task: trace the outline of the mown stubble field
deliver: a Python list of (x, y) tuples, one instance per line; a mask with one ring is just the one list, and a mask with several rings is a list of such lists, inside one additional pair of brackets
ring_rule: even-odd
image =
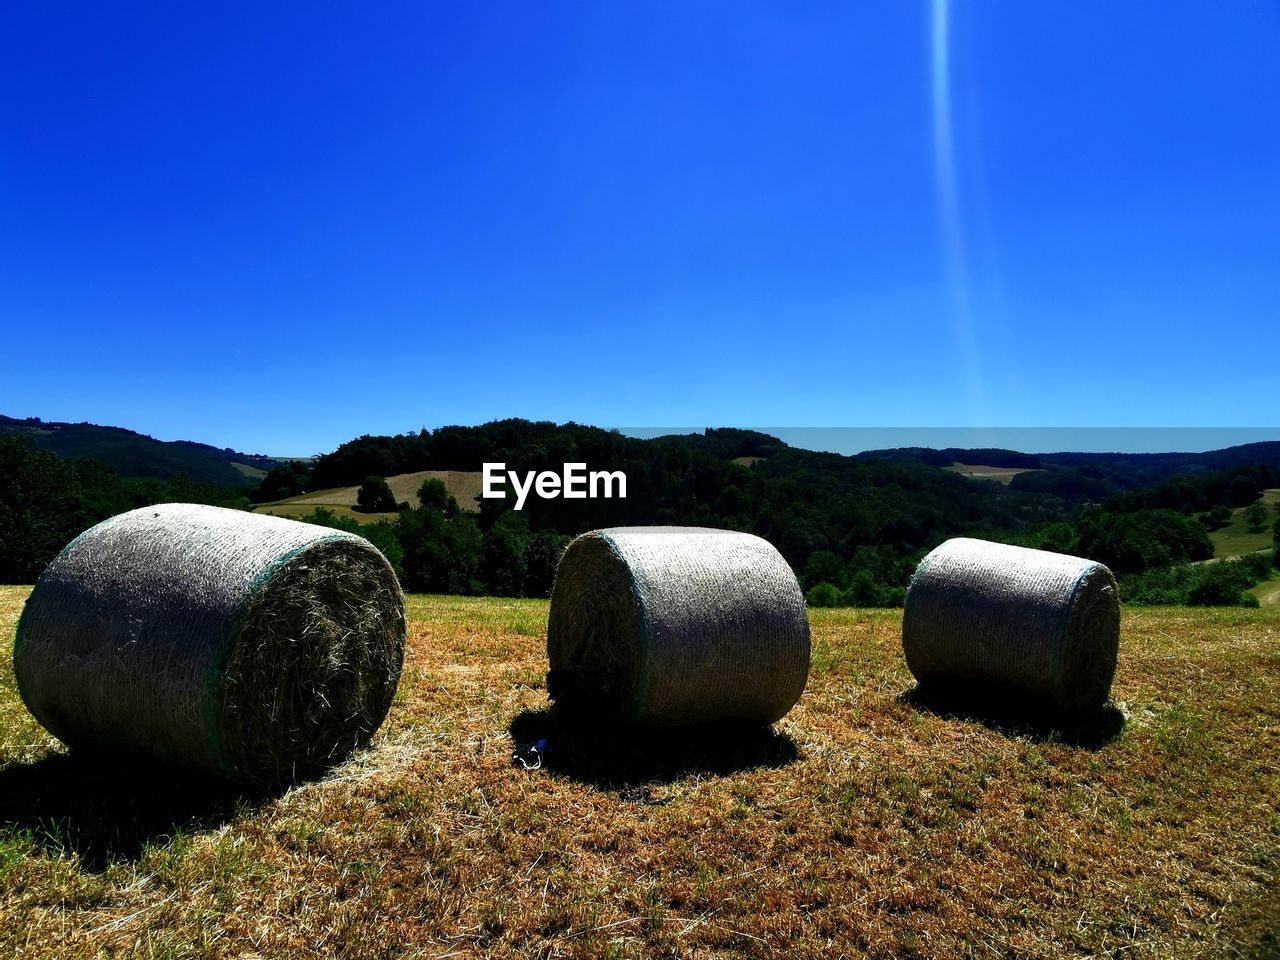
[[(1127, 610), (1114, 711), (1087, 731), (1066, 734), (938, 713), (903, 696), (912, 685), (900, 655), (897, 611), (813, 611), (814, 661), (809, 690), (776, 732), (722, 747), (659, 735), (609, 742), (560, 732), (548, 714), (543, 683), (545, 602), (413, 597), (406, 671), (392, 712), (373, 748), (316, 782), (270, 796), (246, 796), (169, 771), (95, 764), (64, 753), (26, 714), (14, 689), (7, 648), (0, 660), (0, 953), (7, 956), (251, 957), (688, 956), (1062, 957), (1273, 956), (1280, 943), (1280, 610)], [(549, 737), (549, 769), (527, 771), (511, 765), (512, 729), (519, 740)], [(0, 588), (0, 644), (9, 643), (27, 588)]]

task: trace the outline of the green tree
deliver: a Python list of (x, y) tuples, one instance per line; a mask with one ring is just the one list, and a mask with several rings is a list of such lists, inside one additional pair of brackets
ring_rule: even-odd
[(522, 595), (527, 574), (527, 548), (530, 538), (528, 523), (523, 515), (509, 510), (499, 518), (484, 536), (480, 568), (480, 579), (487, 594), (497, 596), (517, 596)]
[(852, 575), (849, 587), (841, 593), (841, 606), (872, 608), (882, 608), (903, 607), (906, 591), (904, 587), (884, 583), (878, 580), (868, 568), (860, 568)]
[(1097, 508), (1087, 508), (1082, 514), (1076, 528), (1074, 552), (1084, 557), (1105, 563), (1117, 574), (1136, 573), (1173, 564), (1206, 559), (1213, 556), (1213, 547), (1204, 526), (1192, 518), (1168, 509), (1154, 509), (1120, 513)]
[(841, 591), (831, 583), (821, 582), (812, 587), (805, 596), (808, 606), (816, 608), (828, 608), (841, 606)]
[(805, 566), (802, 580), (804, 584), (811, 587), (824, 582), (838, 587), (847, 582), (845, 571), (845, 563), (837, 554), (828, 550), (819, 550), (810, 554)]
[(1243, 592), (1254, 585), (1256, 573), (1248, 565), (1239, 561), (1224, 561), (1217, 563), (1204, 563), (1198, 570), (1199, 579), (1187, 595), (1187, 603), (1195, 607), (1258, 607), (1258, 597)]
[(311, 489), (311, 467), (302, 461), (289, 461), (271, 469), (263, 479), (258, 489), (250, 493), (250, 500), (259, 503), (283, 499), (301, 494)]
[(411, 591), (463, 595), (474, 595), (481, 591), (479, 573), (483, 544), (483, 535), (473, 519), (468, 515), (446, 518), (436, 510), (421, 508), (401, 511), (398, 529), (400, 544), (403, 551), (406, 588)]
[(483, 535), (478, 525), (470, 516), (461, 515), (444, 520), (445, 547), (449, 558), (449, 565), (446, 592), (463, 595), (473, 595), (481, 592), (479, 573), (483, 547)]
[(570, 538), (546, 530), (537, 532), (530, 540), (526, 552), (526, 575), (524, 589), (524, 596), (546, 598), (550, 596), (559, 560)]
[(24, 436), (0, 436), (0, 583), (32, 583), (61, 548), (83, 530), (116, 513), (155, 501), (135, 492), (160, 490), (160, 486), (131, 486), (102, 464), (91, 460), (64, 461), (51, 453), (36, 449)]
[(1243, 592), (1253, 585), (1242, 565), (1228, 562), (1219, 562), (1205, 565), (1199, 580), (1189, 591), (1187, 601), (1190, 606), (1258, 606), (1258, 598)]
[(1257, 500), (1245, 508), (1244, 517), (1250, 531), (1255, 533), (1263, 531), (1265, 527), (1267, 516), (1267, 510), (1262, 500)]
[(394, 512), (398, 508), (392, 492), (386, 480), (378, 476), (368, 476), (360, 487), (357, 494), (357, 509), (363, 512)]
[(1216, 530), (1229, 524), (1232, 518), (1232, 511), (1230, 507), (1224, 504), (1218, 504), (1200, 517), (1200, 521), (1208, 530)]
[(443, 481), (437, 478), (428, 478), (423, 481), (418, 491), (418, 501), (423, 508), (433, 509), (447, 516), (454, 516), (460, 511), (455, 499), (448, 491)]

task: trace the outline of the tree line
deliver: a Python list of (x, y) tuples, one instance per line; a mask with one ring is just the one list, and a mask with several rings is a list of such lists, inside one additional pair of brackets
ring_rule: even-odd
[[(332, 487), (359, 486), (359, 508), (398, 514), (393, 522), (363, 523), (320, 509), (309, 520), (366, 535), (386, 553), (411, 591), (546, 597), (560, 550), (570, 537), (596, 527), (632, 524), (702, 525), (753, 532), (772, 542), (792, 565), (814, 604), (900, 605), (919, 557), (950, 536), (974, 536), (1072, 553), (1106, 562), (1125, 582), (1126, 599), (1177, 595), (1182, 603), (1216, 594), (1208, 586), (1193, 594), (1191, 580), (1208, 574), (1186, 571), (1212, 555), (1211, 526), (1280, 481), (1276, 465), (1247, 465), (1169, 479), (1150, 487), (1090, 495), (1088, 464), (1019, 475), (1011, 485), (975, 481), (910, 457), (853, 457), (796, 449), (767, 434), (729, 429), (644, 440), (589, 426), (508, 420), (472, 427), (450, 427), (393, 437), (362, 436), (311, 462), (289, 462), (272, 469), (251, 497), (258, 503)], [(0, 439), (0, 581), (31, 582), (58, 549), (84, 528), (116, 512), (169, 499), (247, 507), (242, 492), (176, 479), (167, 483), (122, 478), (91, 460), (63, 461), (13, 437)], [(461, 510), (438, 480), (425, 483), (412, 503), (396, 504), (385, 477), (426, 470), (474, 470), (499, 460), (515, 470), (558, 470), (566, 461), (628, 473), (627, 500), (529, 500), (526, 509), (515, 513), (509, 500), (481, 500), (476, 513)], [(1024, 482), (1022, 478), (1048, 475), (1050, 481)]]
[(116, 471), (91, 458), (63, 459), (50, 452), (36, 448), (28, 437), (18, 434), (0, 435), (0, 583), (31, 583), (64, 545), (85, 529), (117, 513), (162, 502), (191, 502), (246, 509), (250, 504), (243, 489), (200, 482), (180, 474), (169, 480), (120, 476)]

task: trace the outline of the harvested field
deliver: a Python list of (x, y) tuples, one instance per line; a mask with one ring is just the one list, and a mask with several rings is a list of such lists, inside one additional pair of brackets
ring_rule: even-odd
[(1018, 473), (1033, 472), (1034, 468), (1003, 467), (983, 465), (966, 464), (955, 462), (945, 469), (976, 479), (993, 480), (1007, 485)]
[[(398, 519), (397, 513), (365, 513), (352, 509), (357, 505), (358, 485), (317, 491), (256, 506), (255, 511), (290, 517), (308, 516), (318, 507), (324, 507), (336, 513), (370, 523), (380, 519)], [(428, 478), (440, 479), (463, 511), (475, 513), (480, 509), (476, 500), (482, 489), (482, 473), (475, 471), (421, 471), (386, 478), (397, 502), (407, 502), (412, 506), (418, 506), (417, 494), (422, 484)]]
[[(1280, 611), (1164, 609), (1125, 611), (1115, 694), (1121, 708), (1070, 734), (943, 714), (902, 694), (912, 686), (899, 649), (898, 612), (814, 611), (812, 677), (803, 699), (771, 735), (719, 747), (677, 736), (616, 743), (572, 737), (551, 724), (543, 685), (546, 602), (411, 596), (409, 646), (401, 689), (374, 747), (315, 783), (278, 795), (242, 795), (161, 771), (101, 765), (66, 755), (28, 718), (15, 694), (6, 656), (0, 662), (0, 953), (35, 957), (95, 954), (200, 957), (740, 956), (1017, 957), (1273, 955), (1280, 923)], [(512, 767), (512, 730), (521, 741), (549, 738), (548, 769)], [(8, 642), (28, 588), (0, 588), (0, 642)]]
[(399, 522), (399, 512), (386, 512), (370, 513), (359, 511), (350, 506), (303, 504), (281, 501), (254, 506), (254, 512), (299, 519), (309, 518), (322, 509), (342, 517), (350, 518), (362, 523), (375, 523), (381, 521)]

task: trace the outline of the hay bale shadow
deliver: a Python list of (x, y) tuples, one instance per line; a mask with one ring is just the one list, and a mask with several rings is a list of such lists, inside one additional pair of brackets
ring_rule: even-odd
[(545, 740), (548, 745), (541, 767), (551, 775), (562, 777), (631, 799), (652, 802), (646, 787), (672, 783), (691, 775), (726, 775), (749, 769), (785, 767), (800, 758), (800, 752), (790, 736), (765, 726), (724, 726), (645, 731), (596, 725), (571, 717), (553, 707), (523, 711), (511, 721), (508, 732), (517, 747)]
[(963, 689), (940, 686), (917, 686), (896, 697), (898, 703), (942, 718), (976, 723), (1008, 737), (1024, 737), (1038, 743), (1056, 742), (1088, 750), (1099, 750), (1121, 735), (1126, 722), (1124, 714), (1110, 701), (1096, 711), (1081, 715), (1066, 716), (1038, 701), (1002, 687), (967, 687)]
[(96, 873), (119, 861), (136, 862), (148, 846), (163, 843), (179, 834), (212, 830), (283, 793), (284, 787), (251, 791), (214, 778), (155, 763), (115, 757), (74, 752), (51, 754), (30, 764), (11, 764), (0, 768), (0, 825), (27, 834), (38, 848), (53, 856), (78, 855), (82, 868)]

